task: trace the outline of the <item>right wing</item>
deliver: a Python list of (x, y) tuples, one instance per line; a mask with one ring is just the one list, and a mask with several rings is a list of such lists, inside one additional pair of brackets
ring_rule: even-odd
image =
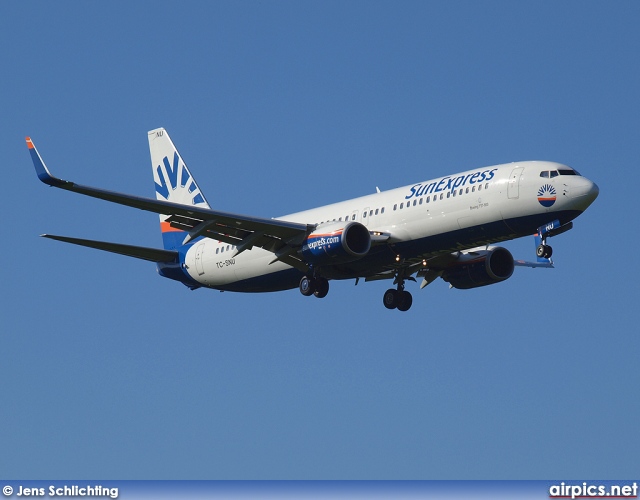
[(171, 216), (165, 221), (172, 227), (189, 232), (184, 244), (199, 236), (205, 236), (237, 246), (236, 254), (255, 246), (273, 252), (275, 256), (274, 262), (279, 260), (305, 271), (308, 266), (295, 255), (305, 239), (314, 229), (313, 225), (236, 214), (131, 195), (81, 185), (54, 177), (47, 168), (31, 139), (27, 136), (26, 140), (38, 178), (45, 184), (88, 196), (147, 211)]

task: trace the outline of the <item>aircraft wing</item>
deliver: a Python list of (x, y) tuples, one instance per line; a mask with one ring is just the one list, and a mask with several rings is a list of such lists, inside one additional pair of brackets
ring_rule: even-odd
[(199, 236), (205, 236), (235, 245), (238, 253), (256, 246), (273, 252), (277, 259), (300, 268), (304, 264), (292, 255), (307, 235), (311, 233), (315, 226), (306, 224), (236, 214), (131, 195), (81, 185), (54, 177), (47, 168), (31, 139), (27, 137), (26, 140), (36, 172), (40, 180), (47, 185), (147, 211), (170, 216), (165, 223), (189, 233), (185, 239), (185, 243)]
[(43, 234), (42, 237), (78, 245), (106, 251), (137, 258), (153, 262), (176, 262), (179, 255), (177, 251), (159, 249), (99, 241), (47, 234)]

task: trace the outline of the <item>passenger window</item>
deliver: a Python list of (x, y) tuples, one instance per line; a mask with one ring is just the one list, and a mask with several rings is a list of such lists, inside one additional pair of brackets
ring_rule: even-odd
[(366, 218), (367, 217), (367, 213), (365, 210), (363, 213), (363, 218)]
[(396, 211), (397, 207), (397, 204), (394, 204), (393, 210)]
[(485, 186), (485, 190), (488, 189), (489, 185), (489, 183), (486, 183)]
[(478, 191), (480, 191), (482, 189), (482, 185), (479, 185), (478, 187)]
[(427, 196), (426, 201), (426, 203), (429, 203), (430, 201), (430, 196)]
[(443, 199), (444, 194), (442, 192), (440, 195), (440, 200), (444, 200)]
[(216, 248), (216, 252), (214, 253), (218, 254), (219, 252), (219, 248)]
[(384, 214), (385, 210), (385, 209), (383, 206), (381, 209), (381, 214)]
[(447, 192), (447, 198), (450, 198), (451, 192)]
[(401, 203), (400, 205), (400, 209), (403, 209), (403, 205), (405, 204)]
[(475, 186), (472, 187), (472, 192), (475, 192), (476, 188), (475, 190)]
[(454, 190), (452, 194), (453, 194), (454, 198), (455, 197), (457, 192)]
[(378, 215), (379, 209), (375, 209), (375, 215)]
[(463, 189), (460, 189), (459, 194), (460, 195), (464, 194), (463, 193)]
[(423, 203), (423, 198), (420, 198), (419, 203), (421, 206)]

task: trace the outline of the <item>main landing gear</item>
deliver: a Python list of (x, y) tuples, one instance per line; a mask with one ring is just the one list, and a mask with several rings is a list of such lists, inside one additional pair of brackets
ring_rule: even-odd
[(318, 298), (324, 298), (328, 294), (329, 288), (329, 283), (327, 279), (322, 277), (317, 276), (313, 277), (307, 276), (303, 276), (300, 282), (299, 287), (301, 293), (305, 296), (309, 296), (313, 295)]
[(399, 283), (396, 289), (389, 289), (384, 293), (383, 300), (384, 306), (389, 309), (397, 309), (400, 311), (408, 311), (412, 304), (412, 296), (410, 292), (404, 290), (404, 283)]

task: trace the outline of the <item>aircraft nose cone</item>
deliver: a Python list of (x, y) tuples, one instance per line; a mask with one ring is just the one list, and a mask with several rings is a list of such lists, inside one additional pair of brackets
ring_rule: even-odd
[(571, 185), (569, 191), (570, 197), (575, 198), (588, 197), (590, 202), (594, 201), (597, 197), (599, 193), (599, 189), (597, 185), (593, 182), (588, 179), (584, 178), (575, 179), (575, 183)]
[(584, 210), (593, 203), (599, 194), (599, 189), (596, 184), (588, 179), (582, 177), (579, 179), (575, 179), (575, 183), (570, 186), (568, 195), (572, 200), (573, 205), (580, 210)]

